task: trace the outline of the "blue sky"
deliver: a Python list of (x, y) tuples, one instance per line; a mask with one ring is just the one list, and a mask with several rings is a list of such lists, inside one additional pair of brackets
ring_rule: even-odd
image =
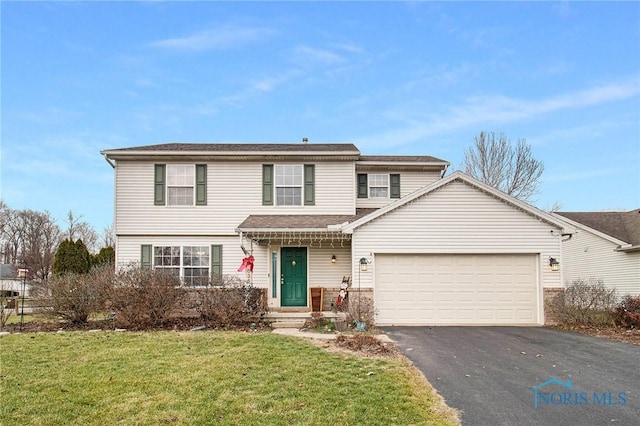
[(113, 172), (99, 150), (169, 142), (300, 142), (303, 136), (314, 142), (353, 142), (366, 154), (430, 154), (450, 162), (452, 170), (460, 168), (465, 150), (481, 130), (505, 133), (513, 142), (524, 137), (546, 167), (535, 205), (546, 210), (558, 201), (565, 212), (640, 208), (640, 2), (419, 2), (233, 2), (1, 2), (1, 198), (13, 209), (49, 210), (62, 224), (69, 209), (101, 231), (113, 219)]

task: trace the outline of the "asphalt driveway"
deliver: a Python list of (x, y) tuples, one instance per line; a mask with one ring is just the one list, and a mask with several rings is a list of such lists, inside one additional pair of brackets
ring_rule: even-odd
[(460, 410), (463, 425), (640, 425), (640, 346), (623, 343), (562, 331), (539, 327), (384, 327), (384, 331), (394, 340), (399, 348), (424, 374), (450, 406)]

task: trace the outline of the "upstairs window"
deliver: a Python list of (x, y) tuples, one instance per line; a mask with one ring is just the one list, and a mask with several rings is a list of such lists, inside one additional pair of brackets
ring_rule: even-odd
[(190, 206), (194, 204), (194, 169), (193, 165), (181, 165), (169, 164), (167, 167), (167, 198), (169, 206)]
[(207, 164), (156, 164), (154, 169), (155, 173), (154, 180), (154, 205), (182, 206), (207, 205)]
[(263, 164), (262, 189), (262, 205), (290, 206), (310, 206), (315, 205), (315, 165), (311, 164), (283, 165), (277, 165)]
[(275, 165), (275, 184), (276, 206), (302, 206), (303, 175), (303, 170), (302, 165)]
[(389, 174), (371, 174), (368, 176), (369, 186), (369, 198), (389, 198)]
[(367, 174), (363, 173), (357, 175), (357, 197), (361, 199), (372, 198), (389, 198), (393, 199), (401, 197), (400, 182), (400, 174)]

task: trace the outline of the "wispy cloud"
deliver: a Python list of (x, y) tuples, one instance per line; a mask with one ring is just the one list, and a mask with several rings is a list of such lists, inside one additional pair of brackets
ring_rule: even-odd
[[(497, 95), (486, 95), (467, 98), (463, 103), (445, 109), (443, 113), (418, 116), (404, 111), (404, 125), (378, 135), (368, 136), (364, 140), (375, 140), (381, 146), (399, 146), (420, 140), (433, 135), (449, 133), (456, 130), (479, 124), (504, 124), (527, 119), (564, 110), (579, 109), (606, 103), (635, 98), (640, 95), (640, 85), (634, 79), (618, 83), (604, 84), (588, 88), (577, 92), (565, 93), (537, 100), (520, 99)], [(403, 116), (397, 113), (389, 115)]]
[(221, 102), (227, 104), (236, 105), (256, 95), (270, 92), (282, 86), (303, 75), (302, 71), (298, 69), (291, 69), (286, 71), (258, 79), (247, 84), (245, 88), (241, 89), (235, 93), (224, 97), (220, 99)]
[(273, 35), (275, 32), (269, 28), (244, 26), (226, 25), (220, 27), (196, 32), (182, 37), (170, 38), (154, 41), (148, 44), (150, 47), (159, 48), (177, 51), (203, 51), (232, 48), (249, 43), (262, 40), (266, 37)]
[(299, 46), (293, 49), (292, 59), (297, 64), (304, 67), (318, 65), (334, 65), (343, 62), (344, 58), (332, 51), (328, 50), (309, 47), (310, 46)]

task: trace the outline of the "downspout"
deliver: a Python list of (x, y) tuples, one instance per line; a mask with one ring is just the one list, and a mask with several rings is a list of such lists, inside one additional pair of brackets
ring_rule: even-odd
[(103, 154), (104, 157), (107, 162), (111, 167), (115, 169), (115, 163), (114, 163), (110, 160), (106, 154)]

